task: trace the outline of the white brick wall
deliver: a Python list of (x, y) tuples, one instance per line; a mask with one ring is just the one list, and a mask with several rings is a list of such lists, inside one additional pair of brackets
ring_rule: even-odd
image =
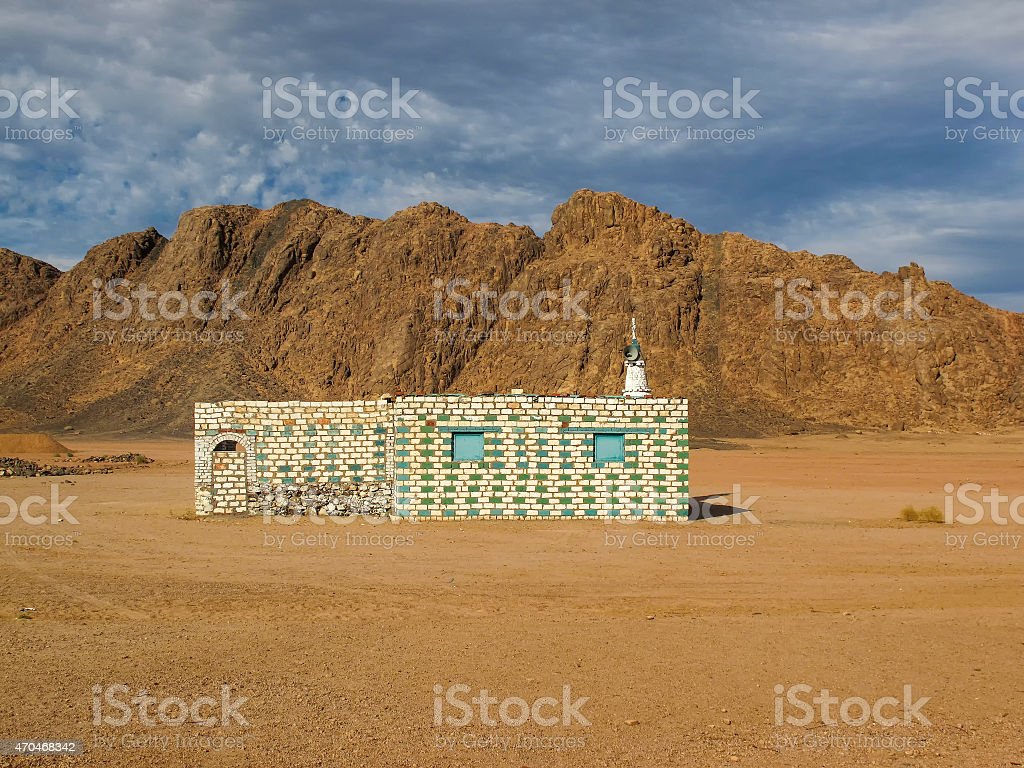
[[(531, 518), (648, 516), (667, 517), (685, 514), (688, 497), (688, 447), (687, 402), (681, 399), (604, 397), (600, 398), (553, 397), (518, 395), (488, 396), (428, 395), (373, 401), (331, 402), (244, 402), (196, 403), (196, 513), (207, 514), (244, 503), (254, 511), (253, 494), (258, 483), (289, 485), (308, 483), (394, 483), (396, 514), (420, 518)], [(483, 430), (485, 455), (482, 462), (454, 462), (450, 453), (453, 430)], [(626, 461), (596, 466), (593, 460), (593, 433), (606, 429), (624, 434)], [(239, 441), (241, 450), (227, 463), (218, 455), (222, 470), (212, 470), (212, 448), (224, 438)], [(237, 483), (216, 473), (236, 473)]]

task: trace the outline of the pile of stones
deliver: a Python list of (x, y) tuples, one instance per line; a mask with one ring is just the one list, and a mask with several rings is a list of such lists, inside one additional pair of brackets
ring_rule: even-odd
[(127, 454), (92, 456), (82, 459), (83, 462), (104, 463), (117, 463), (150, 464), (154, 460), (139, 453), (127, 453)]
[(259, 484), (256, 494), (259, 515), (312, 515), (345, 516), (355, 515), (384, 516), (390, 514), (392, 508), (391, 499), (392, 490), (389, 483), (348, 483), (347, 484), (317, 483), (283, 485), (263, 483)]
[(56, 466), (47, 464), (41, 465), (31, 461), (10, 457), (0, 457), (0, 476), (19, 476), (26, 477), (57, 476), (100, 473), (107, 473), (111, 470), (98, 469), (94, 470), (87, 470), (71, 466)]
[(100, 474), (109, 474), (114, 471), (110, 464), (127, 464), (142, 465), (152, 463), (152, 459), (136, 453), (111, 456), (94, 456), (74, 461), (82, 463), (52, 464), (41, 464), (28, 460), (12, 457), (0, 457), (0, 477), (33, 477)]

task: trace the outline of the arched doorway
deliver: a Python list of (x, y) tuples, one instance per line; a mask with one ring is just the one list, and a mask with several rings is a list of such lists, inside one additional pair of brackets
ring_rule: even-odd
[(254, 442), (252, 436), (233, 432), (226, 432), (203, 438), (197, 445), (196, 465), (197, 483), (197, 514), (246, 514), (250, 512), (250, 494), (255, 486)]

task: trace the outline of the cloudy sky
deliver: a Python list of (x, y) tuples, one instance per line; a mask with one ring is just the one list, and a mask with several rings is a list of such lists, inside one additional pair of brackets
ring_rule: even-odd
[[(1017, 2), (851, 2), (826, 12), (821, 2), (514, 2), (463, 1), (343, 3), (196, 2), (8, 2), (0, 29), (0, 245), (69, 268), (93, 245), (119, 233), (155, 226), (169, 237), (181, 212), (201, 204), (242, 203), (265, 207), (293, 198), (311, 198), (353, 213), (382, 216), (424, 200), (437, 200), (476, 220), (525, 223), (544, 233), (552, 208), (580, 187), (616, 191), (689, 220), (702, 231), (738, 231), (795, 250), (847, 254), (865, 268), (882, 271), (916, 260), (934, 279), (944, 279), (994, 305), (1023, 312), (1024, 97), (1011, 99), (1024, 85), (1024, 4)], [(994, 80), (1008, 95), (981, 96)]]

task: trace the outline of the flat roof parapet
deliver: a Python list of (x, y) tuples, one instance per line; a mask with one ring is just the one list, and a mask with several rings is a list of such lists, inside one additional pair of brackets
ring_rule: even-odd
[(634, 398), (617, 395), (552, 395), (517, 393), (487, 393), (470, 395), (458, 393), (429, 393), (431, 394), (399, 395), (376, 399), (326, 401), (253, 401), (231, 400), (194, 403), (196, 409), (215, 408), (265, 409), (272, 408), (314, 409), (328, 407), (361, 407), (377, 409), (384, 404), (405, 401), (506, 401), (561, 402), (570, 401), (578, 403), (595, 402), (629, 402), (641, 407), (645, 404), (662, 405), (688, 403), (687, 398)]

